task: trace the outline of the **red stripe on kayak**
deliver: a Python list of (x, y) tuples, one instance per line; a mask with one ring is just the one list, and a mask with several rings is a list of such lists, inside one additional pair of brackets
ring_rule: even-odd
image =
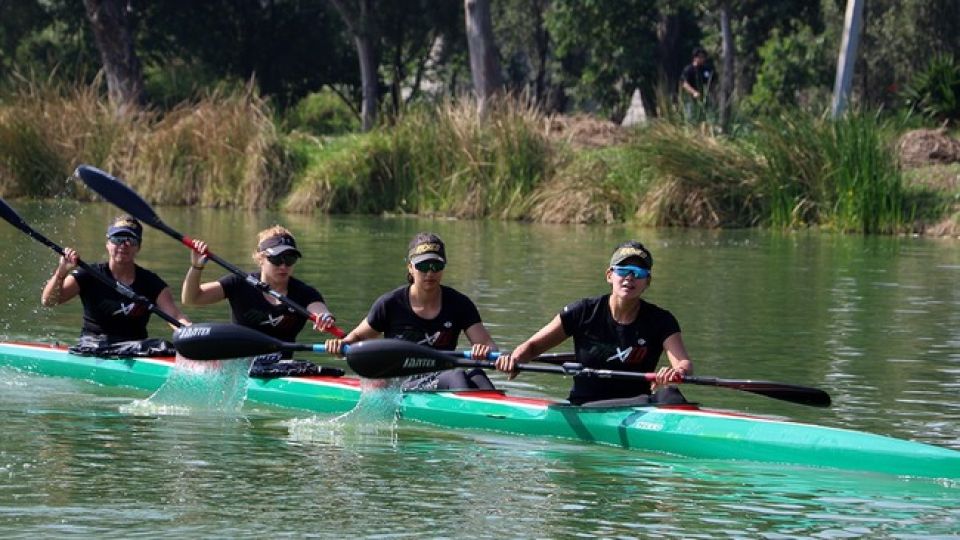
[(502, 391), (492, 390), (465, 390), (452, 392), (456, 396), (460, 397), (517, 403), (529, 405), (548, 406), (557, 403), (555, 400), (544, 399), (540, 398), (509, 396)]

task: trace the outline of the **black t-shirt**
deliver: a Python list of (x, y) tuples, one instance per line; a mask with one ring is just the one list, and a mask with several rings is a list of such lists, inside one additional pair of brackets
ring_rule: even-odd
[[(105, 335), (112, 341), (142, 340), (148, 338), (147, 327), (151, 313), (147, 307), (127, 298), (82, 268), (71, 271), (79, 286), (79, 295), (84, 309), (82, 334)], [(155, 304), (159, 295), (168, 285), (156, 274), (135, 264), (134, 282), (128, 287)], [(111, 279), (115, 279), (110, 271), (108, 263), (101, 262), (90, 266)]]
[(410, 303), (410, 286), (406, 285), (384, 294), (373, 304), (367, 316), (367, 321), (374, 330), (383, 333), (384, 337), (400, 339), (432, 347), (439, 350), (455, 350), (460, 332), (482, 321), (479, 313), (473, 302), (466, 296), (452, 288), (441, 285), (441, 310), (434, 319), (424, 319), (415, 314)]
[[(567, 305), (559, 315), (566, 335), (573, 337), (577, 361), (585, 367), (634, 372), (651, 372), (655, 370), (663, 349), (663, 342), (670, 336), (681, 331), (679, 323), (670, 312), (643, 300), (635, 321), (627, 325), (621, 325), (614, 320), (609, 307), (609, 294), (598, 297), (586, 298)], [(625, 398), (650, 393), (650, 385), (647, 381), (587, 378), (576, 377), (568, 399), (574, 403), (599, 400)]]
[[(266, 299), (262, 291), (252, 286), (242, 277), (235, 274), (229, 274), (218, 280), (231, 307), (231, 318), (234, 323), (258, 330), (268, 335), (286, 342), (294, 342), (308, 319), (283, 304), (273, 304)], [(286, 297), (304, 308), (315, 302), (324, 302), (323, 298), (318, 290), (295, 278), (290, 277)], [(260, 281), (260, 272), (253, 272), (249, 275)]]
[[(704, 87), (710, 84), (713, 73), (712, 68), (706, 65), (696, 66), (693, 64), (689, 64), (682, 70), (681, 79), (686, 82), (698, 91), (702, 93)], [(689, 96), (685, 91), (683, 94)]]

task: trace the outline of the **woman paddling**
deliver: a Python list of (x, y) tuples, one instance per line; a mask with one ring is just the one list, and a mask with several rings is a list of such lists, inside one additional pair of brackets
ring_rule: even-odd
[[(610, 294), (580, 300), (568, 305), (545, 326), (513, 351), (500, 357), (496, 362), (497, 369), (514, 374), (514, 367), (547, 351), (572, 336), (578, 362), (589, 368), (639, 372), (649, 372), (655, 370), (662, 352), (666, 351), (670, 364), (656, 371), (656, 386), (661, 387), (681, 380), (683, 376), (692, 374), (693, 367), (682, 340), (679, 324), (672, 313), (640, 298), (651, 284), (652, 255), (640, 242), (629, 241), (616, 246), (605, 274), (611, 289)], [(576, 377), (568, 399), (572, 404), (613, 405), (636, 404), (649, 402), (674, 403), (685, 401), (677, 389), (671, 386), (660, 388), (651, 396), (651, 385), (648, 381)]]
[[(251, 285), (244, 277), (231, 273), (217, 280), (201, 283), (200, 279), (207, 260), (202, 254), (208, 247), (202, 240), (194, 240), (191, 261), (182, 286), (181, 299), (184, 305), (209, 305), (227, 299), (230, 305), (232, 322), (258, 330), (275, 338), (288, 342), (296, 341), (297, 336), (307, 323), (307, 318), (291, 309), (274, 297)], [(279, 224), (259, 232), (253, 258), (260, 271), (248, 274), (254, 279), (262, 282), (312, 313), (320, 315), (316, 330), (325, 331), (336, 323), (319, 290), (293, 277), (294, 266), (302, 256), (291, 232)], [(319, 374), (319, 366), (308, 362), (277, 364), (281, 360), (292, 360), (291, 351), (257, 358), (251, 369), (251, 376), (273, 377), (271, 376)]]
[[(498, 349), (483, 323), (475, 304), (466, 296), (452, 288), (441, 284), (447, 260), (444, 242), (436, 234), (421, 232), (412, 239), (408, 246), (407, 269), (407, 284), (383, 295), (374, 303), (365, 319), (344, 338), (327, 340), (326, 351), (340, 355), (343, 343), (350, 344), (382, 336), (414, 342), (441, 350), (455, 350), (460, 332), (464, 332), (472, 344), (472, 356), (476, 359), (485, 359), (489, 352)], [(406, 382), (405, 387), (411, 389), (495, 389), (483, 370), (475, 369), (468, 372), (458, 369), (418, 377)]]
[[(80, 339), (70, 350), (75, 353), (108, 356), (151, 356), (176, 354), (173, 348), (166, 340), (148, 338), (147, 327), (151, 313), (147, 307), (130, 300), (82, 268), (77, 268), (79, 255), (74, 249), (66, 247), (53, 275), (44, 286), (41, 297), (42, 305), (50, 307), (65, 303), (79, 295), (83, 306), (84, 313)], [(95, 264), (91, 268), (123, 284), (155, 304), (159, 309), (185, 324), (191, 323), (175, 304), (168, 286), (158, 275), (136, 264), (135, 260), (142, 246), (142, 225), (131, 216), (123, 215), (110, 222), (107, 229), (107, 261)]]

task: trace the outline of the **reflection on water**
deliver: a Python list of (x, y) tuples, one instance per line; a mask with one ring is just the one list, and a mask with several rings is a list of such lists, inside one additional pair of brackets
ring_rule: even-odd
[[(442, 430), (395, 419), (395, 390), (365, 393), (364, 406), (336, 418), (248, 404), (239, 410), (238, 371), (203, 380), (183, 371), (152, 398), (130, 389), (32, 376), (0, 368), (0, 479), (0, 537), (83, 535), (91, 537), (175, 536), (234, 537), (611, 537), (742, 538), (957, 537), (960, 533), (960, 486), (953, 483), (780, 466), (685, 459), (559, 441)], [(509, 350), (536, 330), (572, 299), (604, 292), (602, 269), (613, 246), (626, 237), (640, 238), (653, 251), (656, 263), (649, 299), (677, 314), (699, 375), (767, 379), (825, 388), (835, 401), (829, 410), (805, 407), (728, 389), (685, 387), (688, 398), (712, 406), (861, 430), (960, 448), (960, 244), (954, 241), (751, 231), (636, 230), (629, 227), (560, 227), (502, 223), (302, 216), (163, 208), (164, 221), (208, 241), (223, 258), (246, 267), (256, 230), (280, 221), (295, 230), (305, 255), (296, 275), (318, 287), (346, 329), (361, 319), (377, 295), (403, 283), (405, 244), (417, 230), (434, 230), (446, 239), (450, 262), (443, 280), (473, 297), (500, 347)], [(80, 327), (78, 303), (51, 310), (37, 308), (40, 288), (55, 265), (55, 256), (11, 227), (0, 228), (0, 240), (12, 248), (0, 265), (3, 338), (72, 341)], [(105, 205), (24, 206), (16, 208), (54, 240), (79, 247), (90, 262), (103, 250), (103, 224), (116, 210)], [(177, 289), (190, 259), (184, 247), (150, 230), (140, 259)], [(525, 373), (509, 384), (501, 374), (491, 374), (496, 384), (529, 395), (563, 397), (569, 389), (569, 378)], [(193, 320), (228, 320), (226, 305), (187, 310)], [(170, 330), (156, 320), (150, 332), (163, 337)]]

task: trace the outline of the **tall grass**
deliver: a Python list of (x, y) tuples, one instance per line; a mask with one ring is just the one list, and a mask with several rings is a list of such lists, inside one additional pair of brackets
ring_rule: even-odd
[[(0, 109), (0, 188), (5, 196), (47, 197), (71, 192), (72, 186), (64, 181), (79, 163), (93, 164), (121, 176), (152, 202), (168, 204), (199, 204), (207, 206), (268, 206), (289, 190), (291, 174), (287, 155), (276, 132), (268, 105), (250, 90), (227, 94), (211, 94), (162, 115), (150, 110), (123, 116), (117, 115), (108, 104), (101, 81), (88, 85), (71, 86), (30, 78), (20, 78)], [(89, 191), (80, 189), (73, 193), (80, 198), (90, 197)]]
[(743, 227), (757, 225), (765, 218), (764, 202), (757, 189), (762, 172), (762, 165), (750, 146), (699, 131), (681, 123), (657, 122), (638, 136), (633, 146), (643, 157), (655, 179), (640, 203), (637, 217), (641, 222), (658, 225), (713, 227)]
[(396, 125), (367, 135), (354, 136), (332, 143), (316, 140), (314, 150), (306, 174), (287, 199), (285, 208), (294, 211), (410, 212), (472, 218), (488, 217), (522, 218), (527, 208), (529, 195), (553, 169), (551, 144), (543, 133), (543, 118), (532, 108), (507, 99), (494, 106), (488, 119), (482, 123), (477, 119), (475, 104), (469, 100), (443, 103), (435, 109), (415, 109), (399, 118)]
[(761, 122), (756, 133), (755, 144), (766, 165), (762, 183), (770, 208), (769, 224), (779, 227), (818, 225), (846, 232), (894, 232), (900, 230), (906, 219), (901, 175), (888, 136), (891, 127), (874, 115), (852, 113), (836, 121), (799, 114), (786, 114)]

